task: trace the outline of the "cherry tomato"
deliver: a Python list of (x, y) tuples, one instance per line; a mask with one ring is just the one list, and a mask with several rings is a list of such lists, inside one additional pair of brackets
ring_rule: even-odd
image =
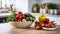
[(22, 14), (22, 12), (18, 12), (18, 14)]
[(35, 29), (38, 30), (42, 29), (42, 27), (40, 26), (36, 26)]
[(22, 18), (25, 19), (27, 17), (24, 15), (22, 15)]
[(50, 25), (48, 24), (46, 24), (46, 28), (50, 28)]

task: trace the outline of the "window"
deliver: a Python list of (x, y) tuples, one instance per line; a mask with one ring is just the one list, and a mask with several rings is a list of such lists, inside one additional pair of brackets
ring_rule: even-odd
[(15, 0), (0, 0), (0, 8), (5, 8), (10, 7), (11, 4), (13, 4), (14, 6)]

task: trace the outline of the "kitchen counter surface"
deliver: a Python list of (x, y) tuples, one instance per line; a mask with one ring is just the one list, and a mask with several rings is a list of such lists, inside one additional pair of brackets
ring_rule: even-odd
[[(11, 15), (13, 13), (0, 13), (0, 17), (6, 16), (4, 17)], [(46, 14), (44, 15), (48, 16), (52, 17), (50, 16), (55, 17), (60, 17), (60, 15), (56, 15)], [(29, 13), (32, 14), (34, 16), (38, 16), (42, 14), (40, 13)]]
[(0, 25), (0, 34), (60, 34), (60, 26), (57, 26), (57, 29), (53, 31), (40, 30), (35, 30), (33, 25), (35, 24), (32, 24), (30, 28), (25, 29), (15, 28), (8, 23), (3, 23), (1, 24)]
[[(13, 13), (0, 13), (0, 17), (6, 17), (12, 14)], [(50, 16), (55, 17), (60, 17), (60, 15), (56, 15), (46, 14), (44, 15), (48, 16), (52, 17)], [(42, 14), (38, 13), (29, 13), (32, 14), (34, 16), (38, 16)]]
[[(50, 17), (60, 17), (60, 15), (56, 15), (48, 14), (43, 14)], [(40, 13), (29, 13), (32, 14), (34, 16), (38, 16), (42, 14)]]
[(12, 14), (13, 13), (0, 13), (0, 18), (3, 18), (8, 16)]

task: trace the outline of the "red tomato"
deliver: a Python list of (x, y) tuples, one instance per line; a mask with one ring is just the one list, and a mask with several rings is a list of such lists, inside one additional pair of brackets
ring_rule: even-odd
[(45, 24), (49, 23), (49, 19), (47, 17), (44, 21)]
[(22, 16), (18, 14), (16, 17), (16, 18), (21, 19), (22, 17)]
[(44, 23), (40, 25), (43, 27), (46, 25)]
[(45, 27), (47, 28), (50, 28), (50, 25), (48, 24), (47, 23)]
[(22, 15), (22, 18), (25, 19), (27, 17), (24, 15)]
[(37, 30), (39, 30), (43, 27), (40, 26), (36, 26), (35, 29)]
[(22, 12), (18, 12), (18, 14), (22, 14)]
[(36, 26), (36, 30), (40, 30), (40, 27), (38, 26)]
[(18, 16), (22, 16), (24, 14), (17, 14)]
[(17, 17), (20, 19), (22, 19), (22, 16)]

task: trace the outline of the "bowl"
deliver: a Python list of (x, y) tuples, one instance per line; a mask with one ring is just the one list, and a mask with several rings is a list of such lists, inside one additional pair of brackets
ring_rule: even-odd
[(13, 21), (8, 22), (13, 26), (19, 28), (25, 28), (29, 27), (32, 23), (32, 21), (20, 22), (14, 21), (16, 22)]
[(43, 27), (44, 30), (56, 30), (56, 28), (47, 28)]

